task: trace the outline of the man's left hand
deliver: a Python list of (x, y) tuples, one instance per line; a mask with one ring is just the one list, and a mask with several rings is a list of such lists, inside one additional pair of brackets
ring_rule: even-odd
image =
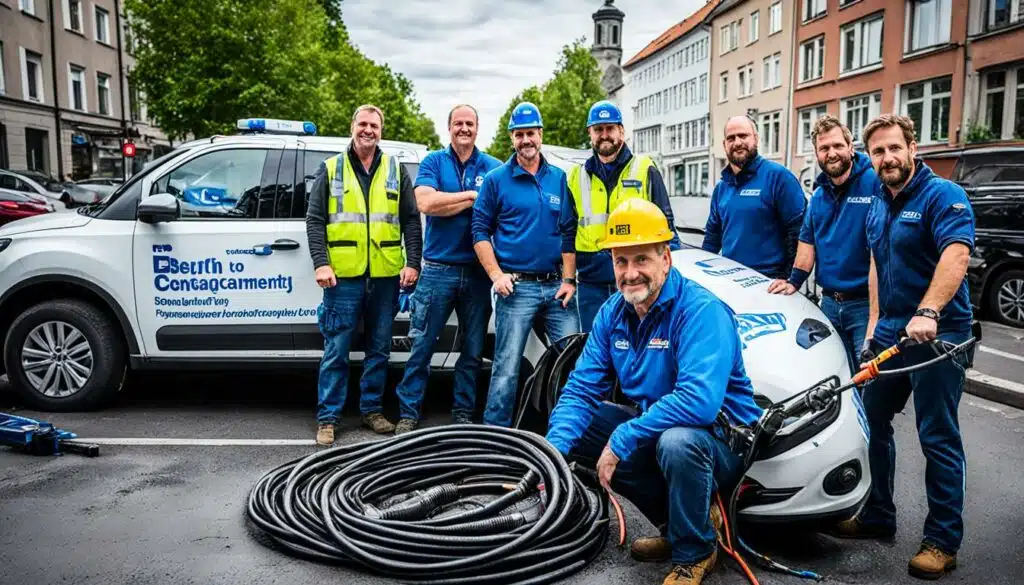
[(792, 284), (785, 280), (777, 279), (772, 281), (767, 289), (769, 293), (774, 294), (792, 295), (797, 291), (796, 287)]
[(555, 299), (562, 299), (562, 304), (563, 308), (568, 306), (569, 303), (576, 292), (576, 288), (571, 284), (563, 282), (559, 288), (555, 295)]
[(612, 451), (607, 444), (603, 450), (599, 459), (596, 467), (600, 484), (606, 489), (611, 491), (611, 481), (616, 469), (619, 459)]
[(938, 322), (931, 318), (923, 316), (914, 316), (906, 326), (906, 331), (908, 336), (919, 343), (925, 343), (936, 339)]
[(400, 285), (402, 288), (406, 288), (416, 283), (419, 272), (418, 270), (407, 266), (402, 268), (400, 274)]

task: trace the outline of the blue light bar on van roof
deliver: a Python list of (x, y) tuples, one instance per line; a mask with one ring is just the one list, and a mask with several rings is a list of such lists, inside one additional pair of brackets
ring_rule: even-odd
[(239, 119), (236, 125), (236, 129), (254, 132), (280, 134), (296, 134), (315, 135), (317, 130), (316, 125), (308, 121), (303, 122), (299, 121), (274, 119), (256, 118), (250, 118), (248, 119)]

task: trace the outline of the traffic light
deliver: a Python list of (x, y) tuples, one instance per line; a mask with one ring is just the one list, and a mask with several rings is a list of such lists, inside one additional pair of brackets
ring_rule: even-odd
[(136, 152), (136, 147), (134, 143), (130, 140), (125, 140), (122, 146), (122, 152), (125, 157), (131, 158), (135, 156)]

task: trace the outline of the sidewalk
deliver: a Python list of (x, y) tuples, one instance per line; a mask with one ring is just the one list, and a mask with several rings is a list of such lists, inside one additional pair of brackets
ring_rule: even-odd
[(976, 348), (974, 368), (967, 372), (966, 393), (1024, 410), (1024, 330), (1012, 328), (990, 322), (983, 322), (982, 341)]

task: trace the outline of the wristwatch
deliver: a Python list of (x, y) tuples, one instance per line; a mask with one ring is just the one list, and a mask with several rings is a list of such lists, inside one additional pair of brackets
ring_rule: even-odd
[(563, 277), (562, 280), (563, 283), (569, 284), (573, 286), (577, 286), (577, 282), (576, 278), (568, 277)]
[(940, 317), (939, 313), (932, 309), (928, 308), (920, 308), (915, 312), (914, 316), (921, 316), (925, 317), (930, 318), (938, 322)]

